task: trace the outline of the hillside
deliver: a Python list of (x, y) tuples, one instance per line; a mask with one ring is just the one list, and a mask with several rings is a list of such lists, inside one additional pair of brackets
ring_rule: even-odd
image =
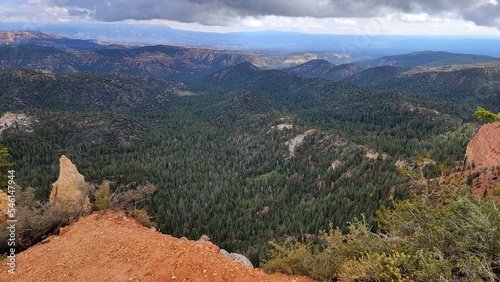
[(305, 278), (288, 276), (280, 274), (267, 275), (260, 270), (248, 268), (221, 255), (218, 247), (209, 242), (203, 241), (191, 241), (183, 240), (159, 233), (153, 229), (149, 229), (141, 225), (132, 218), (128, 218), (121, 212), (103, 214), (95, 213), (61, 230), (59, 235), (50, 236), (41, 243), (17, 255), (16, 260), (17, 266), (15, 275), (8, 274), (5, 267), (6, 263), (2, 263), (2, 270), (0, 276), (1, 281), (31, 282), (36, 281), (49, 281), (53, 282), (62, 281), (142, 281), (146, 282), (161, 281), (256, 281), (283, 282), (288, 281), (303, 282), (311, 280)]
[(478, 105), (490, 105), (494, 107), (500, 106), (498, 96), (498, 89), (500, 89), (500, 67), (492, 67), (478, 66), (471, 68), (446, 71), (433, 71), (413, 72), (412, 69), (388, 66), (382, 67), (370, 68), (352, 76), (348, 80), (357, 85), (365, 88), (382, 91), (399, 91), (416, 95), (425, 98), (444, 101), (443, 107), (449, 109), (454, 108), (458, 110), (457, 114), (464, 113), (472, 113)]
[(296, 66), (284, 69), (282, 70), (289, 73), (294, 73), (299, 74), (305, 77), (317, 77), (330, 79), (337, 80), (343, 79), (361, 71), (363, 69), (357, 65), (353, 64), (334, 65), (329, 62), (325, 60), (312, 60), (306, 63)]
[(427, 66), (461, 65), (468, 65), (494, 63), (500, 63), (500, 58), (470, 54), (464, 54), (436, 51), (422, 51), (420, 52), (415, 52), (407, 54), (387, 56), (374, 60), (357, 62), (355, 63), (361, 66), (385, 66), (404, 67)]
[(0, 71), (0, 84), (3, 88), (0, 92), (0, 110), (4, 111), (31, 108), (47, 108), (67, 110), (77, 109), (108, 110), (120, 108), (136, 108), (147, 109), (160, 108), (170, 103), (179, 95), (189, 93), (187, 87), (182, 83), (162, 78), (116, 74), (103, 75), (90, 73), (62, 74), (55, 74), (45, 71), (19, 70)]
[(166, 46), (150, 46), (131, 49), (105, 49), (89, 51), (66, 52), (53, 47), (30, 45), (20, 45), (18, 46), (0, 46), (0, 67), (19, 68), (27, 68), (48, 70), (60, 73), (89, 71), (96, 72), (115, 72), (133, 74), (165, 75), (169, 74), (197, 72), (208, 70), (215, 70), (249, 60), (245, 55), (224, 51)]

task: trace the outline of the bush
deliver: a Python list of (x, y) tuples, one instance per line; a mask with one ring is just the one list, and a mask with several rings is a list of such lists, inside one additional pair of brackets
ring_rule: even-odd
[(397, 247), (411, 246), (415, 249), (433, 253), (447, 261), (453, 267), (453, 277), (473, 281), (478, 279), (486, 281), (495, 281), (499, 279), (497, 270), (500, 257), (500, 241), (496, 238), (500, 238), (500, 207), (491, 199), (479, 200), (468, 190), (463, 189), (446, 198), (429, 199), (424, 195), (418, 196), (411, 200), (396, 202), (393, 209), (386, 209), (378, 214), (378, 221), (390, 237), (405, 238)]
[(308, 275), (318, 281), (331, 281), (339, 278), (347, 273), (350, 273), (350, 269), (346, 269), (366, 258), (366, 253), (371, 254), (376, 251), (389, 250), (389, 244), (382, 239), (379, 235), (371, 232), (363, 217), (362, 222), (356, 219), (353, 223), (349, 223), (349, 233), (343, 235), (339, 228), (333, 228), (332, 224), (328, 232), (324, 231), (320, 232), (320, 245), (315, 246), (310, 242), (306, 244), (294, 241), (283, 245), (279, 245), (273, 242), (270, 244), (273, 248), (271, 252), (271, 259), (262, 266), (265, 271), (270, 272), (281, 272), (291, 274), (297, 274)]
[(268, 273), (279, 272), (289, 274), (309, 275), (312, 271), (311, 266), (313, 255), (311, 248), (311, 244), (306, 244), (298, 242), (294, 241), (283, 245), (279, 245), (274, 242), (269, 243), (273, 248), (270, 253), (272, 260), (269, 261), (262, 265), (262, 269)]
[(397, 267), (398, 261), (393, 255), (380, 254), (376, 253), (368, 253), (368, 254), (355, 260), (350, 260), (344, 263), (341, 268), (340, 276), (345, 279), (357, 281), (404, 281), (400, 269)]
[(344, 234), (337, 228), (330, 228), (329, 232), (321, 232), (321, 241), (317, 247), (300, 243), (293, 245), (280, 245), (273, 243), (273, 251), (270, 260), (264, 264), (264, 269), (271, 272), (276, 271), (297, 274), (306, 274), (320, 281), (344, 280), (355, 281), (500, 281), (500, 206), (490, 198), (481, 201), (472, 195), (471, 190), (459, 190), (455, 187), (430, 186), (425, 188), (425, 193), (415, 193), (411, 199), (395, 202), (393, 208), (382, 208), (377, 213), (377, 220), (384, 233), (373, 233), (365, 222), (356, 220), (349, 224), (348, 233)]
[(110, 199), (109, 208), (114, 209), (120, 209), (126, 211), (133, 209), (135, 209), (137, 204), (144, 201), (147, 198), (145, 197), (152, 194), (156, 191), (156, 187), (150, 183), (138, 187), (134, 189), (131, 189), (124, 192), (120, 192), (119, 189), (112, 195)]
[(98, 188), (94, 193), (95, 203), (94, 202), (95, 207), (99, 210), (104, 210), (108, 209), (110, 202), (110, 184), (108, 181), (104, 181)]
[[(16, 215), (17, 222), (16, 226), (17, 238), (16, 245), (21, 250), (25, 249), (39, 242), (52, 233), (57, 233), (59, 228), (69, 224), (78, 219), (81, 214), (80, 212), (71, 213), (54, 207), (48, 203), (43, 204), (35, 199), (35, 190), (32, 188), (28, 188), (24, 191), (19, 191), (17, 196)], [(0, 249), (0, 253), (8, 251), (7, 239), (9, 235), (5, 226), (0, 226)]]
[(493, 188), (493, 192), (494, 196), (500, 196), (500, 188)]
[(151, 218), (148, 213), (144, 210), (140, 209), (141, 210), (131, 210), (128, 214), (134, 218), (140, 223), (144, 226), (149, 228), (154, 227), (155, 227), (155, 225), (151, 220)]

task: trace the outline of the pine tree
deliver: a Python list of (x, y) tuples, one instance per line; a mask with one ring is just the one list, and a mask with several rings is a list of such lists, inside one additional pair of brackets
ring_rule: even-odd
[(13, 169), (13, 165), (9, 160), (9, 152), (7, 148), (1, 143), (2, 140), (0, 136), (0, 190), (7, 192), (8, 187), (9, 183), (8, 184), (9, 178), (9, 171)]

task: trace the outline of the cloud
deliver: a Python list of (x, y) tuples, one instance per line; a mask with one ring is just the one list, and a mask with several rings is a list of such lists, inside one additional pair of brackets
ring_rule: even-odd
[(480, 25), (500, 27), (500, 6), (496, 0), (369, 0), (354, 1), (350, 0), (215, 0), (87, 0), (47, 0), (53, 5), (67, 8), (70, 12), (74, 10), (92, 15), (96, 20), (111, 22), (131, 19), (137, 20), (163, 19), (189, 23), (194, 22), (206, 25), (229, 25), (243, 18), (251, 17), (258, 18), (268, 16), (325, 18), (368, 18), (380, 16), (395, 12), (402, 12), (412, 14), (424, 13), (432, 15), (443, 13), (452, 13), (464, 19), (473, 21)]
[(75, 17), (69, 14), (69, 12), (67, 8), (63, 6), (51, 6), (47, 5), (47, 0), (27, 0), (24, 2), (16, 0), (0, 4), (0, 17), (4, 23), (5, 22), (24, 23), (23, 29), (39, 29), (49, 23), (64, 23), (74, 21)]
[(470, 20), (474, 22), (479, 25), (488, 26), (492, 26), (496, 27), (500, 29), (500, 5), (495, 1), (490, 3), (465, 12), (463, 16), (465, 19)]

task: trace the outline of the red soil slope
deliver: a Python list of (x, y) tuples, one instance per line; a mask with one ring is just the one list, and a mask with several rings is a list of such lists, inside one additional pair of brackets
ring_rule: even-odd
[(17, 255), (16, 260), (16, 274), (7, 274), (7, 261), (2, 262), (0, 281), (30, 282), (85, 281), (222, 281), (271, 281), (275, 282), (288, 281), (303, 282), (312, 280), (302, 277), (294, 277), (281, 274), (268, 275), (257, 269), (246, 268), (236, 262), (223, 257), (216, 246), (210, 243), (206, 244), (178, 239), (144, 227), (131, 218), (126, 217), (123, 213), (108, 213), (103, 215), (98, 213), (82, 219), (73, 225), (62, 229), (60, 235), (47, 238), (43, 243), (33, 247)]

